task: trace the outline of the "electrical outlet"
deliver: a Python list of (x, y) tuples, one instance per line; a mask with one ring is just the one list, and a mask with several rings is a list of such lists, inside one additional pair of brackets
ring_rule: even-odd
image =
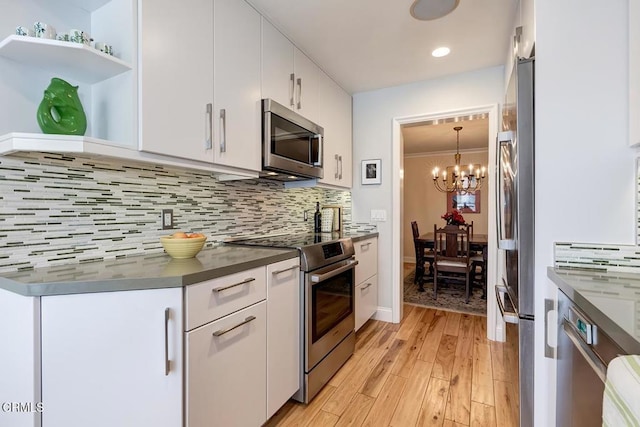
[(171, 209), (163, 209), (162, 212), (162, 229), (172, 229), (173, 227), (173, 210)]

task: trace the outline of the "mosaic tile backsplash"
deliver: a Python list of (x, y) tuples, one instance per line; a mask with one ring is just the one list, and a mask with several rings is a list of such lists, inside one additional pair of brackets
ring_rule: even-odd
[[(209, 244), (233, 236), (283, 232), (308, 232), (313, 230), (313, 211), (317, 200), (322, 205), (342, 205), (344, 229), (373, 229), (367, 224), (352, 224), (351, 219), (351, 192), (316, 188), (284, 189), (283, 184), (266, 180), (250, 180), (219, 182), (208, 173), (178, 168), (104, 159), (73, 157), (62, 154), (36, 153), (21, 153), (0, 158), (0, 272), (107, 259), (163, 251), (158, 238), (176, 230), (161, 230), (161, 209), (173, 208), (175, 229), (205, 233), (209, 238)], [(309, 210), (309, 221), (303, 221), (304, 210)]]
[(559, 242), (554, 244), (554, 264), (555, 268), (585, 270), (607, 272), (640, 273), (640, 247), (632, 245), (591, 244), (585, 243), (563, 243)]

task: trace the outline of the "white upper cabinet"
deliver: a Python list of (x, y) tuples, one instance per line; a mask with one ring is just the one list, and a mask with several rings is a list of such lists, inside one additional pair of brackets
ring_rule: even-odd
[(261, 49), (260, 14), (244, 1), (234, 0), (214, 0), (214, 7), (214, 121), (214, 163), (258, 172), (261, 168), (261, 94), (260, 75), (260, 53)]
[(640, 145), (640, 49), (640, 0), (629, 0), (629, 96), (629, 144), (632, 146)]
[(320, 69), (268, 21), (262, 17), (262, 98), (270, 98), (283, 105), (287, 106), (312, 121), (316, 122), (318, 113), (318, 84)]
[(214, 41), (213, 28), (214, 6), (210, 0), (195, 0), (189, 2), (189, 7), (172, 0), (140, 0), (140, 123), (140, 150), (212, 163), (213, 159), (212, 144), (213, 66), (213, 48)]
[(350, 95), (343, 90), (328, 76), (324, 72), (320, 72), (318, 98), (318, 124), (324, 128), (324, 177), (318, 181), (325, 184), (347, 188), (351, 188), (352, 184), (352, 100)]

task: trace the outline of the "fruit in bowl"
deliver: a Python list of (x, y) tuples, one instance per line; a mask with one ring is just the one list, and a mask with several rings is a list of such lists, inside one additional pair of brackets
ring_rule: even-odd
[(164, 236), (160, 237), (161, 243), (165, 250), (172, 258), (179, 259), (193, 258), (202, 248), (207, 240), (206, 236), (200, 233), (175, 232), (170, 236)]

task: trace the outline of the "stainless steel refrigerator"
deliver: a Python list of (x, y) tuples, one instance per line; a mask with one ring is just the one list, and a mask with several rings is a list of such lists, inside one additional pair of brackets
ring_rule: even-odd
[(502, 130), (497, 137), (497, 177), (498, 249), (503, 252), (504, 265), (500, 269), (496, 291), (499, 308), (506, 323), (517, 325), (519, 371), (520, 427), (534, 426), (533, 401), (534, 397), (534, 210), (534, 58), (516, 60), (509, 83), (502, 111)]

